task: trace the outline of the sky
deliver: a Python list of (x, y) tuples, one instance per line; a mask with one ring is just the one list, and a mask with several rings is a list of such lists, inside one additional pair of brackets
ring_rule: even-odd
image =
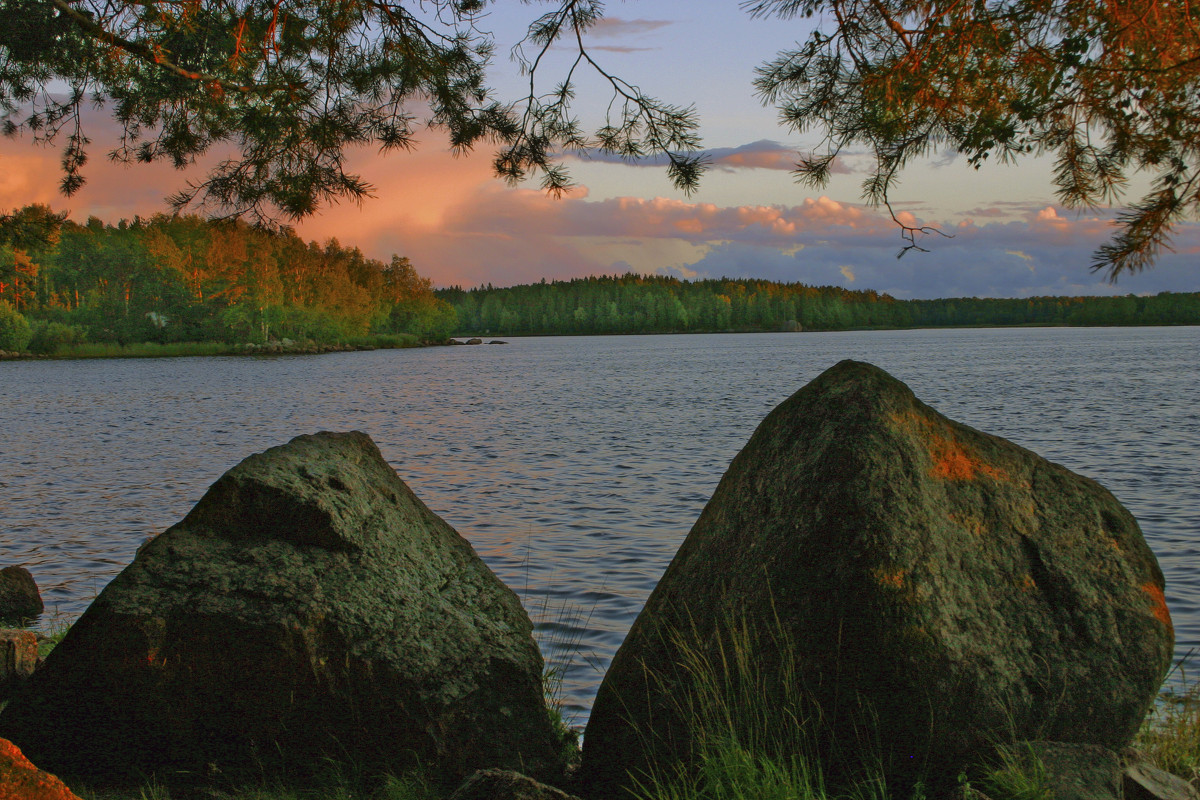
[[(534, 182), (513, 187), (493, 177), (489, 148), (456, 158), (437, 131), (425, 131), (416, 150), (383, 156), (371, 150), (354, 151), (350, 165), (376, 187), (371, 200), (328, 208), (295, 226), (302, 237), (323, 241), (331, 237), (383, 260), (403, 254), (438, 286), (506, 285), (631, 271), (688, 278), (747, 277), (881, 291), (902, 299), (963, 296), (998, 297), (1200, 291), (1200, 223), (1188, 222), (1176, 229), (1173, 252), (1163, 254), (1154, 268), (1111, 284), (1089, 269), (1091, 253), (1111, 235), (1113, 208), (1078, 212), (1055, 203), (1048, 158), (975, 170), (950, 151), (909, 166), (891, 200), (904, 221), (936, 226), (948, 235), (923, 239), (927, 251), (896, 257), (903, 244), (899, 229), (884, 211), (863, 204), (859, 189), (870, 163), (865, 153), (847, 153), (828, 186), (816, 191), (796, 183), (791, 174), (798, 156), (820, 144), (821, 131), (798, 133), (780, 125), (776, 109), (762, 105), (752, 89), (755, 66), (807, 35), (811, 21), (752, 18), (733, 0), (632, 0), (607, 3), (607, 18), (589, 35), (588, 46), (604, 67), (664, 101), (695, 105), (713, 167), (690, 197), (672, 187), (661, 164), (628, 165), (610, 159), (564, 160), (578, 186), (561, 200), (545, 195)], [(87, 122), (94, 144), (85, 187), (70, 199), (57, 194), (60, 152), (31, 144), (28, 138), (0, 139), (0, 210), (44, 202), (82, 222), (91, 214), (109, 222), (166, 211), (165, 197), (185, 184), (188, 174), (163, 165), (117, 166), (103, 157), (115, 140), (113, 124), (100, 112)], [(501, 0), (483, 23), (497, 38), (497, 57), (490, 76), (501, 97), (516, 99), (528, 89), (507, 55), (531, 19), (548, 6)], [(609, 95), (589, 77), (581, 82), (576, 103), (584, 122), (599, 120)], [(563, 51), (545, 72), (547, 86), (559, 76)], [(1131, 198), (1148, 182), (1135, 175)]]

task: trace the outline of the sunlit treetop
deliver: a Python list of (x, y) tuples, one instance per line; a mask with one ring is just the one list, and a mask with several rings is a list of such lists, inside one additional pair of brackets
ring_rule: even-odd
[[(259, 222), (303, 218), (329, 202), (363, 199), (373, 188), (362, 176), (346, 172), (347, 149), (359, 144), (386, 151), (410, 148), (424, 124), (443, 129), (457, 152), (484, 142), (500, 146), (494, 163), (499, 174), (515, 181), (536, 173), (545, 189), (559, 194), (571, 181), (554, 155), (573, 149), (597, 149), (631, 158), (666, 153), (669, 174), (679, 189), (694, 189), (703, 168), (694, 109), (663, 104), (603, 68), (584, 46), (584, 34), (602, 15), (598, 0), (553, 0), (550, 11), (534, 19), (516, 56), (529, 81), (528, 97), (499, 99), (484, 81), (492, 54), (492, 36), (483, 29), (489, 0), (336, 0), (0, 0), (0, 112), (7, 135), (30, 132), (35, 140), (61, 144), (64, 193), (71, 194), (83, 186), (90, 142), (81, 113), (87, 104), (103, 105), (122, 126), (122, 138), (110, 157), (123, 162), (167, 161), (182, 169), (212, 150), (225, 158), (170, 199), (175, 208), (194, 206), (219, 215), (245, 216)], [(571, 107), (577, 71), (597, 71), (613, 90), (606, 119), (596, 131), (584, 131)], [(574, 50), (575, 62), (548, 92), (538, 71), (551, 46)]]
[[(813, 17), (818, 26), (807, 40), (761, 67), (756, 87), (767, 101), (778, 104), (785, 122), (798, 131), (815, 130), (827, 135), (823, 147), (799, 163), (798, 177), (814, 186), (824, 185), (837, 154), (865, 146), (875, 156), (875, 168), (862, 187), (865, 199), (885, 205), (902, 168), (914, 158), (945, 148), (956, 149), (977, 166), (990, 159), (1008, 163), (1026, 155), (1052, 154), (1058, 198), (1068, 207), (1086, 208), (1119, 200), (1131, 174), (1143, 169), (1154, 176), (1151, 190), (1119, 215), (1117, 235), (1094, 254), (1093, 269), (1106, 271), (1111, 279), (1148, 267), (1168, 243), (1172, 226), (1200, 210), (1200, 4), (1187, 0), (752, 0), (742, 5), (756, 16)], [(909, 227), (905, 232), (911, 249), (929, 229)]]

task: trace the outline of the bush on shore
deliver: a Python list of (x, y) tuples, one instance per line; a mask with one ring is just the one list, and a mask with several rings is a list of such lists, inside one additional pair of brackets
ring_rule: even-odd
[(19, 352), (25, 350), (32, 336), (31, 327), (25, 317), (20, 313), (6, 300), (0, 300), (0, 351), (8, 351)]

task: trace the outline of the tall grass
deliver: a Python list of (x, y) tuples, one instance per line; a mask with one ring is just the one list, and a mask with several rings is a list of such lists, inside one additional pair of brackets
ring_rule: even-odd
[[(670, 636), (679, 656), (676, 666), (687, 690), (677, 691), (665, 681), (656, 689), (672, 692), (678, 717), (690, 732), (690, 749), (683, 763), (653, 766), (649, 775), (635, 783), (635, 800), (927, 800), (929, 787), (919, 780), (898, 790), (884, 770), (884, 731), (878, 730), (868, 708), (856, 718), (851, 741), (832, 741), (830, 722), (806, 693), (797, 663), (797, 649), (777, 618), (758, 631), (744, 620), (726, 620), (711, 646), (703, 646), (695, 632)], [(980, 786), (990, 800), (1050, 800), (1053, 796), (1051, 780), (1035, 751), (1024, 742), (999, 747), (994, 761), (958, 775), (960, 787)], [(837, 786), (833, 784), (825, 764), (837, 764)], [(769, 654), (770, 665), (762, 663), (763, 653)]]
[(985, 794), (998, 800), (1053, 800), (1055, 794), (1044, 764), (1030, 744), (1022, 744), (999, 748), (998, 763), (985, 773), (980, 782)]
[[(827, 786), (819, 737), (823, 724), (819, 710), (803, 691), (796, 660), (796, 649), (777, 619), (764, 635), (742, 620), (727, 620), (712, 647), (704, 647), (695, 632), (674, 632), (670, 636), (678, 654), (677, 673), (688, 689), (677, 693), (666, 683), (656, 689), (672, 693), (675, 712), (691, 735), (685, 760), (674, 764), (655, 764), (645, 779), (635, 782), (634, 794), (637, 800), (826, 800), (835, 796)], [(848, 800), (884, 800), (889, 796), (877, 752), (865, 752), (857, 778), (835, 795)], [(774, 654), (768, 669), (758, 659), (765, 651)], [(919, 786), (912, 795), (913, 800), (925, 797)]]

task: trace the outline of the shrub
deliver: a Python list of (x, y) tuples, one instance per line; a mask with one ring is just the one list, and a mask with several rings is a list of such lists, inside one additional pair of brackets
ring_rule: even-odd
[(52, 354), (65, 347), (69, 347), (86, 342), (88, 337), (85, 330), (82, 326), (66, 324), (54, 321), (36, 321), (32, 326), (32, 335), (27, 348), (33, 353), (46, 354)]
[(28, 321), (10, 304), (4, 300), (0, 300), (0, 350), (9, 351), (23, 351), (29, 343), (32, 333)]

